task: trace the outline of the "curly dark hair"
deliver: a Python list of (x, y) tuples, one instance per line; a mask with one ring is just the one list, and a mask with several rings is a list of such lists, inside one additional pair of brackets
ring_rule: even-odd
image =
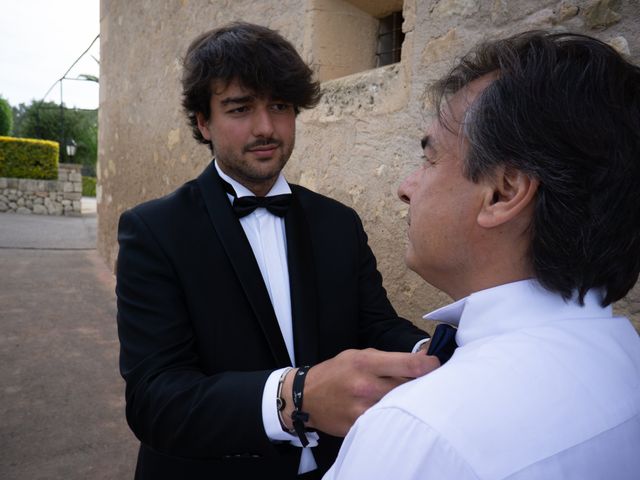
[(183, 74), (182, 78), (183, 96), (182, 105), (185, 110), (195, 139), (211, 146), (211, 142), (203, 138), (197, 126), (196, 113), (202, 113), (208, 121), (211, 115), (210, 101), (214, 84), (219, 82), (223, 85), (227, 85), (233, 80), (238, 80), (244, 87), (253, 90), (257, 96), (268, 96), (294, 104), (297, 113), (301, 108), (311, 108), (317, 104), (321, 96), (319, 83), (313, 80), (313, 72), (301, 58), (293, 46), (277, 32), (266, 27), (242, 22), (236, 22), (207, 32), (197, 37), (189, 46), (183, 61)]
[(530, 258), (537, 278), (546, 289), (560, 293), (566, 300), (577, 292), (580, 303), (588, 290), (594, 288), (603, 290), (602, 305), (607, 305), (625, 296), (637, 281), (640, 270), (640, 68), (626, 60), (610, 46), (594, 38), (579, 34), (532, 31), (501, 40), (484, 43), (462, 59), (435, 87), (436, 103), (441, 111), (448, 97), (476, 78), (494, 72), (498, 77), (479, 96), (467, 112), (462, 129), (470, 144), (464, 167), (466, 177), (476, 182), (489, 174), (500, 164), (522, 171), (540, 181), (531, 228)]

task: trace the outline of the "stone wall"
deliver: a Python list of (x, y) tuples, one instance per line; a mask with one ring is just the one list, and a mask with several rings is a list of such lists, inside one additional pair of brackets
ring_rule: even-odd
[(45, 180), (10, 178), (0, 178), (0, 212), (28, 214), (78, 216), (81, 215), (82, 178), (80, 164), (59, 164), (58, 180)]
[[(191, 39), (205, 30), (239, 19), (271, 26), (293, 42), (305, 59), (322, 75), (324, 98), (319, 106), (298, 116), (296, 147), (285, 173), (289, 181), (307, 186), (355, 208), (361, 215), (391, 299), (399, 313), (420, 325), (422, 313), (449, 301), (447, 296), (430, 287), (404, 266), (407, 206), (398, 201), (396, 192), (401, 180), (421, 162), (419, 142), (431, 111), (425, 88), (449, 69), (455, 57), (462, 55), (480, 41), (532, 29), (570, 30), (595, 36), (615, 46), (636, 62), (640, 61), (640, 3), (636, 0), (388, 0), (283, 0), (198, 0), (177, 2), (172, 0), (101, 0), (101, 61), (99, 157), (97, 203), (99, 221), (98, 249), (112, 266), (117, 254), (116, 230), (119, 214), (139, 202), (166, 194), (196, 175), (211, 161), (208, 149), (193, 140), (180, 107), (180, 60)], [(387, 14), (386, 5), (394, 7), (402, 3), (405, 39), (400, 63), (376, 69), (367, 69), (365, 62), (345, 77), (339, 60), (358, 51), (354, 46), (370, 28), (348, 28), (356, 18), (359, 26), (371, 23), (371, 16)], [(633, 318), (640, 328), (640, 290), (637, 285), (633, 292), (615, 308)], [(364, 57), (371, 48), (362, 47)], [(346, 26), (334, 28), (339, 21)]]

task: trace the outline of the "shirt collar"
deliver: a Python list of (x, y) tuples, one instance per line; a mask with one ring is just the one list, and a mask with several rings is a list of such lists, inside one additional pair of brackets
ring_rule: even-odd
[[(214, 165), (221, 178), (226, 181), (232, 186), (238, 197), (254, 196), (256, 195), (246, 187), (222, 171), (219, 166), (217, 160), (215, 160)], [(281, 171), (276, 181), (271, 189), (265, 196), (271, 196), (283, 194), (290, 194), (291, 190)], [(234, 197), (228, 194), (231, 201)]]
[(585, 297), (583, 306), (579, 305), (576, 297), (566, 301), (559, 295), (543, 288), (536, 280), (529, 279), (502, 285), (477, 292), (446, 306), (424, 315), (424, 319), (448, 323), (459, 326), (456, 339), (460, 346), (483, 337), (501, 334), (523, 328), (540, 325), (562, 319), (591, 318), (612, 317), (612, 306), (602, 307), (600, 303), (602, 296), (598, 290), (590, 290)]

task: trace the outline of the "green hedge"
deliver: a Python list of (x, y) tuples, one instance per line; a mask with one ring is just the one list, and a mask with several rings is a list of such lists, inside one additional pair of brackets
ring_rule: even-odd
[(46, 179), (57, 179), (58, 175), (58, 166), (59, 144), (53, 141), (23, 138), (5, 137), (0, 137), (0, 177), (19, 178)]
[(91, 197), (96, 197), (96, 178), (82, 175), (82, 196)]

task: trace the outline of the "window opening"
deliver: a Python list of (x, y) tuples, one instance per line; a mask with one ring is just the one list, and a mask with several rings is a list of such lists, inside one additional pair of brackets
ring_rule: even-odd
[(401, 58), (401, 48), (405, 36), (402, 30), (402, 26), (403, 20), (402, 13), (398, 11), (380, 19), (378, 28), (376, 56), (376, 67), (387, 65), (400, 62)]

